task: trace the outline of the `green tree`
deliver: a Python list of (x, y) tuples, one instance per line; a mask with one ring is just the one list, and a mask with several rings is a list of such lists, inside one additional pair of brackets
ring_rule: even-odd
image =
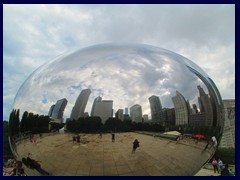
[(12, 157), (12, 153), (10, 147), (8, 138), (9, 134), (9, 125), (8, 121), (3, 121), (3, 152), (4, 160), (9, 159), (7, 158)]

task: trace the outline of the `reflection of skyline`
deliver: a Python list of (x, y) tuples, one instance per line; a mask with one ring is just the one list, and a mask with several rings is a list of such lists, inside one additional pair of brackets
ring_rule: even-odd
[[(175, 96), (176, 91), (182, 94), (186, 101), (185, 115), (189, 116), (187, 121), (184, 120), (185, 124), (197, 124), (190, 122), (194, 119), (198, 119), (207, 115), (200, 111), (199, 98), (197, 87), (199, 84), (210, 98), (210, 103), (214, 106), (215, 101), (219, 101), (217, 87), (208, 87), (214, 85), (202, 70), (196, 65), (184, 57), (170, 51), (163, 49), (146, 45), (136, 44), (104, 44), (82, 49), (64, 56), (41, 67), (32, 74), (22, 86), (15, 99), (14, 108), (18, 108), (23, 112), (26, 110), (35, 113), (46, 114), (52, 104), (62, 97), (64, 97), (68, 100), (68, 104), (64, 112), (64, 118), (70, 118), (75, 105), (80, 92), (85, 89), (90, 89), (91, 91), (86, 104), (84, 108), (84, 112), (80, 113), (84, 118), (88, 114), (92, 117), (92, 111), (95, 98), (98, 97), (113, 101), (112, 112), (112, 116), (120, 109), (129, 108), (136, 104), (140, 104), (142, 111), (142, 116), (147, 114), (148, 118), (141, 118), (157, 121), (164, 125), (178, 123), (175, 118), (180, 115), (176, 111), (171, 97)], [(151, 104), (149, 98), (153, 96), (158, 96), (162, 107), (161, 111), (152, 112)], [(216, 124), (220, 110), (213, 107), (213, 124)], [(78, 114), (75, 118), (80, 117)]]
[[(199, 85), (195, 88), (199, 91), (198, 103), (199, 109), (196, 104), (190, 104), (189, 100), (186, 100), (184, 96), (180, 92), (176, 91), (176, 96), (171, 97), (173, 104), (174, 108), (162, 107), (161, 102), (159, 96), (153, 95), (148, 98), (150, 106), (151, 112), (151, 117), (150, 121), (147, 113), (143, 115), (142, 111), (142, 105), (136, 104), (130, 107), (130, 117), (132, 121), (137, 122), (152, 122), (158, 123), (164, 126), (178, 125), (197, 126), (206, 126), (210, 127), (213, 126), (213, 108), (210, 99), (209, 95), (205, 93), (204, 89)], [(92, 105), (92, 108), (90, 116), (99, 116), (102, 120), (103, 123), (105, 123), (107, 119), (113, 117), (114, 108), (113, 108), (114, 100), (102, 100), (102, 97), (98, 96), (95, 99)], [(75, 104), (75, 113), (79, 114), (79, 117), (77, 119), (81, 117), (86, 117), (85, 114), (89, 112), (85, 112), (86, 104), (91, 93), (91, 89), (85, 89), (80, 92)], [(115, 117), (123, 121), (126, 114), (123, 113), (123, 109), (116, 109)], [(78, 108), (82, 113), (82, 116), (77, 111)], [(72, 113), (70, 118), (71, 120), (76, 119), (71, 117), (73, 117)], [(125, 113), (126, 113), (128, 108), (125, 106)], [(82, 106), (80, 98), (83, 102), (84, 106)], [(51, 111), (52, 107), (51, 105), (49, 112)], [(77, 102), (79, 106), (76, 106)]]

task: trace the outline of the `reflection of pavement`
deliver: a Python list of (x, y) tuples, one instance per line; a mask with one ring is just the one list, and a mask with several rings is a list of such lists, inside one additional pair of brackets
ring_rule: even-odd
[[(205, 145), (200, 143), (197, 145), (193, 142), (175, 144), (177, 142), (146, 135), (134, 133), (116, 133), (115, 142), (111, 142), (111, 134), (103, 134), (102, 138), (100, 139), (98, 134), (80, 134), (81, 138), (81, 142), (80, 146), (72, 142), (72, 134), (60, 134), (47, 136), (37, 140), (37, 144), (32, 144), (28, 139), (18, 145), (18, 151), (20, 158), (26, 157), (29, 152), (31, 153), (33, 159), (42, 161), (41, 165), (43, 169), (54, 175), (69, 176), (67, 175), (106, 176), (110, 175), (151, 176), (158, 176), (165, 175), (169, 176), (182, 175), (194, 175), (210, 156), (208, 151), (201, 153)], [(135, 154), (131, 154), (132, 148), (132, 142), (136, 139), (140, 140), (140, 147), (137, 149)], [(26, 173), (30, 175), (40, 175), (34, 171), (34, 172), (26, 168)]]

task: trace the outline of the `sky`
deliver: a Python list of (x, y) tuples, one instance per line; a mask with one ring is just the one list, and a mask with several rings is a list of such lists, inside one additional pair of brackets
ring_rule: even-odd
[(156, 5), (134, 5), (52, 5), (5, 5), (3, 7), (3, 120), (8, 120), (16, 94), (23, 83), (38, 67), (48, 62), (58, 55), (81, 48), (101, 43), (124, 42), (131, 42), (147, 44), (163, 48), (177, 53), (191, 60), (203, 69), (216, 84), (221, 94), (223, 99), (235, 99), (235, 5), (226, 5), (220, 4), (214, 5), (166, 5), (162, 4)]

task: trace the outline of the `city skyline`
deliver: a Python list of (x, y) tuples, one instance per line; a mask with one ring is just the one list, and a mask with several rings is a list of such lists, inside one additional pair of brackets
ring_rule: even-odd
[[(130, 107), (130, 117), (132, 121), (137, 122), (152, 122), (159, 123), (164, 126), (167, 125), (177, 125), (200, 126), (217, 126), (213, 124), (214, 118), (218, 117), (218, 114), (215, 115), (216, 111), (221, 104), (215, 102), (211, 102), (212, 97), (208, 95), (200, 85), (195, 88), (197, 88), (199, 93), (198, 100), (198, 106), (195, 104), (190, 104), (189, 100), (184, 97), (180, 92), (176, 91), (176, 96), (171, 97), (174, 108), (162, 107), (160, 98), (156, 95), (152, 95), (147, 99), (149, 100), (150, 112), (149, 114), (143, 114), (141, 105), (137, 104)], [(113, 113), (115, 109), (113, 108), (114, 100), (102, 100), (102, 97), (98, 96), (93, 101), (90, 117), (99, 116), (104, 124), (108, 118), (115, 117), (123, 121), (124, 119), (123, 109), (118, 109), (115, 114)], [(71, 120), (81, 118), (88, 117), (89, 112), (85, 112), (85, 108), (91, 93), (91, 89), (83, 89), (80, 93), (76, 101), (69, 119)], [(50, 107), (48, 115), (52, 116), (52, 118), (56, 120), (60, 118), (55, 117), (53, 112), (59, 114), (59, 109), (61, 109), (60, 113), (62, 118), (64, 110), (68, 101), (64, 98), (57, 101), (56, 105), (53, 105)], [(75, 111), (74, 114), (79, 114), (74, 119), (73, 114), (73, 110)], [(125, 109), (129, 109), (126, 106)], [(220, 122), (220, 119), (216, 120)]]
[[(235, 5), (75, 5), (77, 6), (69, 5), (3, 5), (3, 71), (3, 119), (7, 120), (12, 108), (13, 102), (19, 88), (27, 78), (36, 68), (62, 53), (95, 44), (107, 42), (136, 42), (153, 45), (171, 50), (180, 54), (188, 58), (200, 66), (215, 82), (221, 94), (223, 99), (235, 99), (235, 30), (235, 26), (234, 22), (235, 14)], [(42, 106), (52, 102), (43, 95), (41, 98)], [(130, 14), (135, 23), (130, 22), (124, 14)], [(99, 23), (102, 19), (107, 19), (106, 23)], [(21, 25), (15, 22), (24, 22)], [(77, 21), (73, 16), (79, 17)], [(28, 15), (34, 12), (34, 16)], [(16, 61), (19, 67), (16, 68)], [(118, 16), (113, 16), (117, 12)], [(52, 19), (47, 18), (51, 15)]]

